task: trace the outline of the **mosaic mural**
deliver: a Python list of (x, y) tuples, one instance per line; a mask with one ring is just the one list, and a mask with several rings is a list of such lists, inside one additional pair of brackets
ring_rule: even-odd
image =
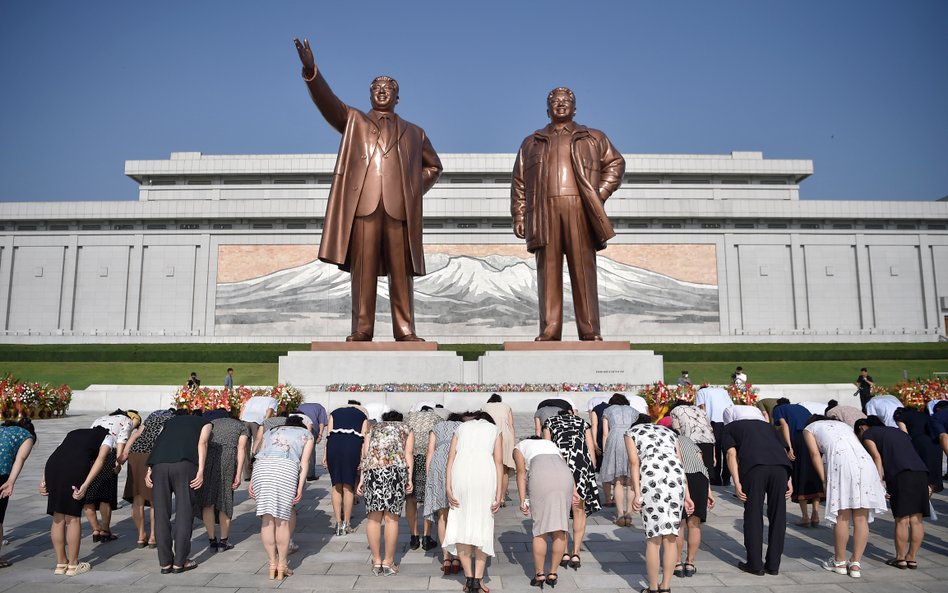
[[(217, 335), (311, 336), (317, 338), (341, 338), (350, 332), (349, 275), (316, 259), (317, 245), (223, 245), (219, 247), (215, 315)], [(601, 323), (605, 338), (628, 339), (636, 335), (703, 335), (719, 333), (719, 302), (715, 245), (670, 244), (613, 245), (598, 254)], [(536, 263), (522, 245), (467, 245), (425, 245), (428, 274), (415, 280), (416, 327), (419, 335), (456, 337), (505, 336), (515, 339), (534, 336), (537, 324)], [(390, 321), (387, 282), (380, 278), (376, 337), (390, 336)], [(565, 303), (564, 327), (574, 329), (568, 277), (564, 265)]]

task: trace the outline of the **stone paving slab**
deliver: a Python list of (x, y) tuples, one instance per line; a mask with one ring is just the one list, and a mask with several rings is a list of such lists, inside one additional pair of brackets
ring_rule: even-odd
[[(403, 519), (398, 538), (399, 576), (379, 578), (371, 574), (370, 556), (365, 538), (364, 506), (355, 507), (355, 533), (337, 537), (330, 532), (331, 512), (327, 476), (308, 483), (294, 539), (302, 549), (290, 559), (295, 575), (282, 582), (268, 580), (266, 555), (259, 542), (259, 520), (244, 485), (237, 493), (231, 539), (236, 548), (221, 554), (210, 552), (202, 525), (196, 521), (191, 555), (201, 564), (196, 570), (176, 575), (160, 575), (155, 550), (135, 548), (136, 534), (127, 503), (113, 514), (113, 531), (121, 537), (112, 543), (93, 544), (86, 524), (79, 557), (94, 564), (92, 572), (74, 578), (51, 574), (55, 559), (48, 537), (50, 519), (45, 513), (46, 500), (36, 494), (45, 460), (69, 430), (88, 426), (96, 416), (91, 414), (37, 422), (39, 440), (11, 499), (4, 527), (9, 544), (1, 553), (15, 565), (0, 571), (0, 593), (186, 593), (201, 587), (213, 593), (267, 593), (279, 588), (299, 592), (351, 591), (460, 592), (464, 577), (441, 574), (438, 553), (408, 550), (409, 533)], [(741, 572), (733, 565), (744, 558), (742, 509), (728, 489), (716, 488), (717, 504), (703, 528), (703, 544), (696, 561), (698, 572), (693, 578), (672, 580), (675, 593), (900, 593), (946, 593), (948, 584), (948, 496), (940, 493), (933, 501), (941, 521), (926, 523), (926, 539), (919, 557), (919, 570), (897, 570), (883, 565), (893, 554), (891, 515), (879, 516), (871, 526), (870, 542), (863, 564), (863, 577), (857, 580), (823, 570), (818, 564), (832, 553), (832, 532), (829, 527), (805, 528), (789, 525), (780, 575), (758, 577)], [(638, 592), (644, 585), (644, 540), (638, 516), (630, 529), (613, 525), (614, 511), (608, 508), (590, 517), (580, 570), (561, 569), (557, 592), (616, 593)], [(493, 590), (505, 593), (538, 593), (529, 584), (532, 568), (530, 525), (510, 503), (497, 514), (495, 552), (484, 581)], [(532, 416), (516, 413), (517, 433), (524, 437), (532, 432)], [(788, 520), (794, 522), (798, 507), (789, 505)], [(516, 498), (516, 484), (511, 482), (510, 495)]]

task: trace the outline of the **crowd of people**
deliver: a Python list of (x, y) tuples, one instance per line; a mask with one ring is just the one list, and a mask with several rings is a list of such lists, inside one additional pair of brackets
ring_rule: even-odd
[[(490, 592), (483, 579), (488, 558), (495, 554), (494, 514), (506, 504), (512, 475), (521, 513), (532, 521), (533, 587), (556, 587), (560, 568), (580, 569), (588, 516), (614, 508), (614, 523), (631, 528), (635, 516), (642, 518), (648, 593), (669, 591), (673, 579), (695, 575), (702, 528), (716, 502), (714, 486), (729, 486), (744, 506), (743, 527), (746, 558), (737, 567), (753, 575), (778, 574), (785, 540), (788, 500), (800, 504), (800, 528), (834, 525), (834, 554), (821, 563), (826, 570), (859, 578), (872, 519), (891, 510), (894, 520), (895, 555), (887, 564), (898, 569), (915, 569), (933, 492), (942, 491), (943, 454), (948, 453), (948, 400), (917, 411), (867, 399), (868, 416), (855, 407), (767, 398), (752, 406), (736, 406), (721, 388), (700, 389), (694, 402), (677, 401), (657, 424), (640, 397), (621, 394), (589, 400), (589, 421), (567, 397), (543, 400), (535, 413), (535, 434), (517, 440), (511, 408), (495, 393), (481, 409), (455, 413), (426, 401), (403, 413), (378, 406), (371, 410), (354, 400), (328, 413), (317, 403), (280, 415), (275, 398), (252, 397), (236, 419), (223, 410), (159, 410), (142, 419), (138, 412), (118, 410), (68, 434), (46, 462), (40, 487), (52, 519), (50, 535), (57, 558), (54, 573), (70, 576), (90, 571), (91, 564), (79, 561), (82, 515), (91, 526), (93, 542), (112, 542), (111, 517), (117, 506), (119, 474), (128, 466), (123, 498), (130, 503), (139, 547), (156, 548), (161, 573), (180, 573), (198, 566), (190, 556), (194, 518), (203, 521), (211, 551), (228, 552), (235, 492), (246, 479), (260, 522), (260, 540), (269, 561), (268, 578), (279, 581), (293, 575), (288, 557), (300, 548), (293, 541), (298, 506), (308, 481), (316, 478), (315, 446), (326, 436), (322, 464), (329, 476), (335, 535), (353, 533), (353, 507), (360, 498), (366, 507), (365, 535), (372, 559), (371, 573), (385, 577), (399, 574), (396, 551), (400, 517), (408, 517), (409, 549), (441, 550), (443, 574), (465, 574), (464, 593)], [(9, 497), (37, 438), (32, 423), (24, 420), (0, 426), (0, 531)], [(764, 553), (764, 514), (769, 525)]]

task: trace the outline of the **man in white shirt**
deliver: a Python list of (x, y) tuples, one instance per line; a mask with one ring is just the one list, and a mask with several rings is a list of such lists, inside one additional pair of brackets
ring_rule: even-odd
[(871, 398), (866, 404), (866, 414), (877, 416), (884, 422), (886, 426), (898, 428), (898, 425), (894, 418), (894, 414), (895, 410), (903, 406), (902, 402), (894, 396), (890, 395), (878, 395)]
[(745, 405), (733, 405), (724, 410), (723, 415), (723, 421), (725, 425), (729, 424), (734, 421), (741, 420), (754, 420), (767, 421), (762, 411), (755, 406)]
[(697, 391), (695, 405), (706, 413), (711, 423), (715, 439), (713, 472), (710, 477), (711, 485), (728, 485), (730, 481), (730, 473), (724, 462), (723, 452), (721, 448), (721, 442), (724, 425), (724, 411), (734, 405), (726, 389), (718, 387), (707, 387)]

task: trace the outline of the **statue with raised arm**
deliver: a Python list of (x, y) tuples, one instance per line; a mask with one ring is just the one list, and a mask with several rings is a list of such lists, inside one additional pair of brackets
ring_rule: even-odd
[(528, 251), (535, 255), (537, 267), (540, 334), (535, 341), (559, 341), (562, 337), (563, 295), (563, 259), (565, 255), (569, 271), (579, 340), (601, 341), (597, 278), (596, 255), (615, 234), (604, 208), (605, 200), (620, 186), (625, 166), (624, 160), (603, 132), (573, 122), (577, 104), (573, 92), (563, 86), (549, 92), (547, 103), (551, 123), (527, 137), (522, 143), (514, 165), (511, 193), (511, 208), (515, 236), (526, 240)]
[(308, 40), (294, 39), (302, 66), (302, 75), (315, 105), (329, 124), (342, 134), (329, 197), (318, 255), (321, 261), (334, 264), (351, 275), (352, 323), (347, 341), (372, 341), (374, 332), (378, 276), (388, 276), (394, 338), (399, 341), (423, 341), (415, 333), (412, 277), (426, 274), (422, 242), (422, 197), (435, 183), (442, 169), (440, 160), (423, 130), (395, 114), (399, 91), (397, 81), (387, 76), (376, 77), (369, 86), (372, 110), (363, 112), (344, 103), (334, 94), (317, 66)]

